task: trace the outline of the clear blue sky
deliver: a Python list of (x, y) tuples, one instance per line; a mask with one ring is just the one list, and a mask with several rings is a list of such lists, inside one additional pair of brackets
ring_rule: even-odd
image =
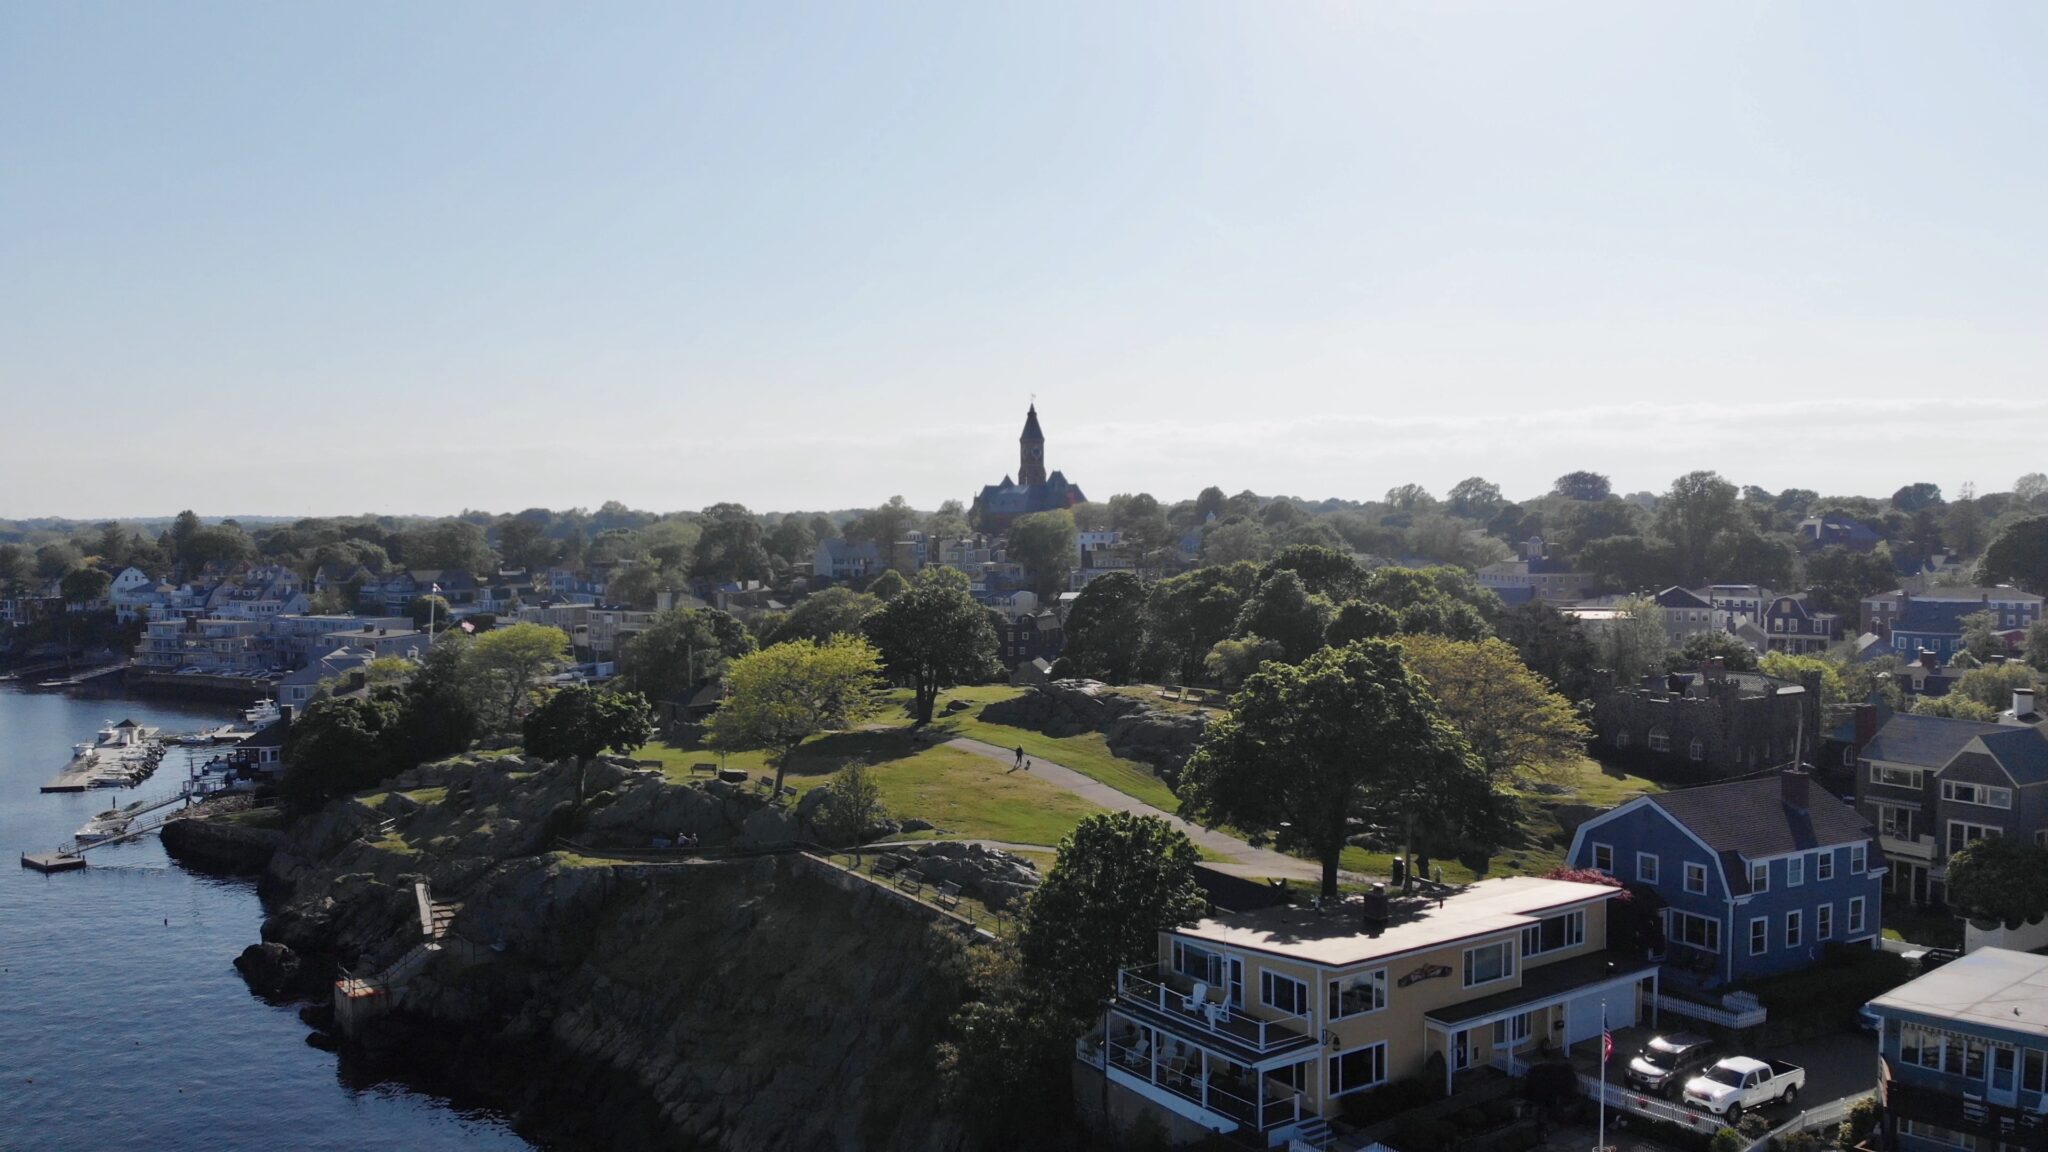
[(1023, 407), (1037, 394), (1052, 461), (1099, 499), (1126, 489), (1189, 497), (1202, 486), (1365, 498), (1412, 479), (1438, 491), (1475, 472), (1527, 496), (1571, 468), (1605, 470), (1627, 491), (1708, 466), (1738, 482), (1884, 494), (1913, 479), (1999, 490), (2048, 460), (2048, 7), (2037, 4), (1175, 3), (1156, 4), (9, 4), (0, 21), (0, 515), (500, 510), (622, 501), (667, 510), (734, 498), (761, 509), (963, 499), (1012, 468)]

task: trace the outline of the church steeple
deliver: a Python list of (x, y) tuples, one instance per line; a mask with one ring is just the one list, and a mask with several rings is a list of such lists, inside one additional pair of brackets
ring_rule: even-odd
[(1039, 425), (1034, 402), (1029, 409), (1026, 422), (1020, 438), (1020, 465), (1017, 483), (1021, 485), (1043, 484), (1047, 478), (1044, 463), (1044, 437)]

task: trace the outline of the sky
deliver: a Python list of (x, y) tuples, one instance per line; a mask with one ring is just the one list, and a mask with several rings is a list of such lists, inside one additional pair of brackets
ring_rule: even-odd
[(199, 3), (0, 5), (0, 516), (418, 513), (626, 504), (665, 511), (736, 499), (759, 510), (865, 507), (899, 494), (927, 509), (1014, 473), (1021, 417), (1036, 398), (1054, 466), (1099, 500), (1126, 490), (1189, 498), (1202, 487), (1364, 500), (1411, 481), (1439, 492), (1476, 473), (1525, 498), (1575, 468), (1609, 473), (1618, 491), (1659, 490), (1695, 467), (1747, 484), (1881, 495), (1914, 480), (2000, 491), (2048, 457), (2048, 5), (1953, 3), (942, 3)]

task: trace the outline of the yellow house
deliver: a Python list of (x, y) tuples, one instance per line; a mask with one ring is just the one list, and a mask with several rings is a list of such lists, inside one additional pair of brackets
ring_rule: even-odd
[(1381, 891), (1322, 910), (1288, 906), (1217, 915), (1161, 935), (1157, 963), (1122, 973), (1101, 1034), (1091, 1035), (1077, 1051), (1116, 1086), (1196, 1128), (1262, 1137), (1274, 1146), (1342, 1114), (1343, 1097), (1434, 1070), (1429, 1058), (1439, 1056), (1446, 1091), (1462, 1070), (1487, 1065), (1518, 1074), (1538, 1051), (1563, 1051), (1653, 1011), (1656, 965), (1606, 950), (1608, 905), (1621, 891), (1606, 885), (1521, 877), (1482, 881), (1442, 896), (1391, 898)]

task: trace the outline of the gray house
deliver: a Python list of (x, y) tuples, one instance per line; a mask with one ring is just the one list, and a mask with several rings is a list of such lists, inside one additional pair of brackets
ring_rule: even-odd
[(1986, 723), (1901, 713), (1890, 716), (1862, 752), (1856, 782), (1857, 806), (1878, 830), (1880, 848), (1888, 862), (1887, 889), (1894, 897), (1914, 903), (1941, 903), (1947, 858), (1976, 840), (2021, 835), (2048, 844), (2048, 733), (2034, 726)]

